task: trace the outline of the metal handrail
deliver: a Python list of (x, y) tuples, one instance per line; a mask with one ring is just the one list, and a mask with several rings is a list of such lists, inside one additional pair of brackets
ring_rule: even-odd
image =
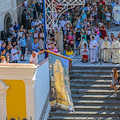
[[(101, 49), (100, 52), (100, 56), (101, 60), (100, 58), (100, 64), (102, 64), (103, 60), (105, 63), (104, 58), (104, 52), (106, 49), (107, 54), (110, 54), (107, 56), (109, 60), (108, 59), (109, 64), (111, 59), (117, 60), (118, 58), (120, 61), (120, 56), (119, 55), (115, 55), (114, 52), (114, 50), (116, 54), (116, 49), (119, 53), (120, 52), (120, 48), (103, 48), (105, 49)], [(114, 59), (113, 57), (114, 55)], [(117, 63), (116, 62), (116, 64), (117, 64)]]

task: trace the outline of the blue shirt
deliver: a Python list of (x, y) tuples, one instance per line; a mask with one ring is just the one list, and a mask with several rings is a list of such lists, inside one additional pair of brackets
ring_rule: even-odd
[(6, 48), (2, 47), (1, 46), (1, 51)]
[(18, 30), (17, 31), (21, 28), (20, 27), (19, 25), (15, 25), (13, 26), (14, 30)]
[(44, 23), (44, 19), (42, 17), (41, 21), (43, 25)]
[(86, 12), (88, 12), (88, 8), (86, 7), (85, 7), (82, 9)]
[(24, 38), (25, 39), (21, 38), (19, 42), (21, 48), (22, 47), (26, 47), (26, 39)]
[(111, 6), (114, 7), (116, 4), (116, 2), (111, 2)]
[[(39, 44), (37, 43), (36, 44), (34, 42), (32, 43), (32, 51), (39, 52), (39, 48), (36, 47), (39, 47)], [(37, 49), (36, 48), (37, 48)]]
[(6, 48), (2, 47), (1, 46), (0, 53), (1, 55), (2, 50)]
[(35, 31), (35, 29), (30, 29), (30, 33), (31, 31), (32, 35)]

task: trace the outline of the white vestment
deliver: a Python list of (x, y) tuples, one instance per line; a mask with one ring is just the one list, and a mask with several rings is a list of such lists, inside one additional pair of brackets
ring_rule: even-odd
[[(96, 42), (99, 43), (100, 37), (99, 39), (99, 35), (95, 35), (97, 36), (94, 36)], [(99, 44), (98, 43), (97, 50), (97, 57), (99, 53), (99, 46), (98, 48)]]
[(95, 41), (98, 42), (99, 42), (100, 38), (99, 39), (99, 35), (95, 35), (97, 36), (94, 36)]
[[(85, 46), (83, 45), (88, 43), (84, 40), (81, 40), (79, 45), (80, 49), (80, 58), (82, 58), (82, 51), (83, 51), (85, 47)], [(87, 46), (88, 46), (89, 45), (87, 45)]]
[(103, 61), (106, 62), (110, 62), (111, 54), (111, 49), (110, 51), (111, 46), (109, 41), (104, 41), (101, 47), (101, 48), (103, 52)]
[(118, 23), (115, 24), (119, 24), (120, 18), (120, 6), (118, 5), (117, 5), (113, 7), (113, 16), (114, 20)]
[(103, 50), (102, 52), (101, 47), (104, 41), (105, 40), (101, 39), (99, 41), (99, 48), (98, 46), (99, 50), (99, 54), (97, 55), (99, 55), (99, 59), (101, 59), (101, 56), (103, 60)]
[(98, 61), (97, 50), (98, 45), (96, 41), (95, 40), (91, 40), (89, 44), (90, 52), (90, 62), (93, 63), (97, 61)]
[[(116, 40), (112, 42), (112, 62), (115, 63), (120, 63), (120, 49), (120, 45), (119, 41), (116, 41)], [(117, 49), (115, 48), (119, 48), (119, 49)]]

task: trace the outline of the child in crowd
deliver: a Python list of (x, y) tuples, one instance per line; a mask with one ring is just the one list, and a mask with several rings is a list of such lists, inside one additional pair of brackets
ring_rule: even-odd
[(110, 28), (110, 20), (111, 14), (109, 10), (107, 10), (106, 17), (106, 22), (107, 28), (111, 29)]
[(5, 57), (6, 56), (1, 56), (1, 63), (9, 63), (9, 56), (7, 57), (7, 61)]
[(58, 53), (57, 45), (55, 43), (54, 45), (53, 52), (56, 53)]
[(84, 48), (82, 52), (82, 62), (86, 61), (87, 63), (88, 61), (88, 50), (86, 42), (84, 45)]
[(66, 50), (66, 55), (71, 58), (72, 58), (74, 54), (72, 50), (70, 45), (69, 44)]

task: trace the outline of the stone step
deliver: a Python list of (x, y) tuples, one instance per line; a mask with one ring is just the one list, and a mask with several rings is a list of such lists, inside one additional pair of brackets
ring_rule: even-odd
[(113, 81), (110, 79), (111, 80), (106, 80), (100, 79), (102, 80), (96, 79), (97, 80), (93, 79), (72, 79), (71, 78), (70, 83), (77, 83), (75, 84), (79, 83), (82, 84), (80, 83), (89, 84), (89, 83), (96, 84), (106, 84), (104, 83), (109, 84)]
[(72, 70), (112, 70), (113, 68), (117, 68), (115, 69), (120, 70), (120, 66), (110, 67), (112, 66), (106, 66), (108, 67), (104, 66), (72, 66)]
[[(71, 73), (79, 73), (83, 72), (84, 73), (88, 72), (89, 73), (113, 73), (112, 70), (113, 69), (107, 70), (101, 69), (103, 70), (99, 69), (95, 70), (87, 69), (77, 69), (79, 70), (74, 69), (69, 72)], [(120, 73), (120, 70), (117, 70), (118, 73)]]
[(75, 99), (78, 100), (120, 100), (120, 96), (119, 95), (116, 97), (111, 96), (113, 95), (99, 95), (87, 94), (89, 95), (81, 94), (72, 94), (72, 97), (74, 101)]
[(120, 106), (120, 101), (108, 100), (73, 100), (73, 102), (75, 106), (78, 105), (86, 105), (90, 106), (91, 105), (95, 106), (96, 105), (103, 106), (107, 105), (105, 106)]
[[(74, 94), (93, 94), (93, 95), (97, 94), (101, 95), (100, 94), (106, 95), (110, 95), (114, 94), (115, 91), (113, 90), (108, 90), (94, 89), (88, 89), (90, 90), (86, 89), (79, 89), (75, 88), (77, 89), (71, 89), (71, 93)], [(119, 96), (119, 94), (120, 90), (117, 90)]]
[(104, 80), (108, 79), (112, 79), (112, 75), (102, 75), (98, 74), (100, 75), (92, 74), (93, 75), (85, 74), (72, 74), (71, 76), (70, 74), (70, 79), (106, 79)]
[[(108, 111), (120, 111), (120, 106), (113, 106), (115, 105), (111, 106), (113, 105), (109, 106), (105, 105), (104, 106), (96, 105), (75, 105), (74, 107), (75, 111), (98, 111), (96, 112), (101, 111), (105, 111), (103, 112)], [(51, 111), (53, 112), (54, 111), (55, 112), (57, 110), (64, 111), (64, 110), (59, 108), (51, 107)]]
[[(82, 89), (97, 89), (100, 90), (98, 89), (108, 90), (112, 90), (114, 89), (110, 87), (110, 84), (80, 84), (70, 83), (71, 87), (70, 86), (71, 89), (75, 88), (79, 89), (77, 88)], [(120, 85), (117, 85), (117, 87), (120, 87)]]
[[(99, 75), (97, 74), (106, 75), (104, 74), (108, 75), (113, 74), (112, 70), (101, 70), (103, 71), (99, 70), (73, 70), (69, 72), (71, 73), (69, 74), (90, 74), (88, 75), (94, 74), (96, 74)], [(120, 74), (120, 70), (116, 71), (119, 73), (117, 74)]]
[(77, 117), (71, 116), (73, 117), (63, 116), (52, 116), (54, 117), (47, 119), (50, 120), (120, 120), (120, 118), (118, 117)]
[(105, 112), (101, 111), (77, 111), (73, 112), (63, 111), (58, 110), (54, 112), (50, 112), (50, 116), (52, 117), (53, 116), (60, 116), (58, 115), (62, 116), (66, 116), (73, 117), (71, 116), (80, 117), (78, 116), (85, 117), (83, 116), (90, 117), (94, 117), (92, 116), (97, 117), (108, 117), (109, 114), (109, 117), (120, 117), (120, 112), (118, 111), (103, 111)]

